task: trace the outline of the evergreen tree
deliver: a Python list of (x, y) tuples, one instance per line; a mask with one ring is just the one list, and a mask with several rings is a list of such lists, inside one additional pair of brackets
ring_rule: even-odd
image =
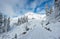
[(25, 23), (25, 17), (23, 17), (23, 21), (21, 22)]
[(46, 6), (46, 16), (49, 16), (49, 9), (47, 3)]
[(3, 16), (1, 12), (0, 13), (0, 33), (4, 32), (3, 31), (2, 29), (3, 25), (2, 27), (3, 23)]
[(20, 23), (20, 18), (18, 18), (18, 26)]
[(3, 20), (2, 21), (3, 17), (3, 16), (1, 12), (0, 13), (0, 26), (2, 26)]
[(55, 0), (54, 3), (55, 4), (54, 6), (55, 14), (54, 12), (54, 17), (57, 18), (60, 14), (60, 0)]
[(16, 33), (14, 38), (17, 39), (17, 35)]
[(4, 17), (4, 32), (7, 32), (7, 19), (5, 14)]
[(51, 6), (50, 11), (50, 15), (53, 11), (53, 8)]
[(7, 27), (8, 29), (7, 30), (11, 29), (10, 28), (10, 17), (8, 18)]
[(26, 23), (25, 30), (28, 31), (29, 29), (27, 25)]
[(26, 16), (26, 19), (28, 23), (28, 16)]

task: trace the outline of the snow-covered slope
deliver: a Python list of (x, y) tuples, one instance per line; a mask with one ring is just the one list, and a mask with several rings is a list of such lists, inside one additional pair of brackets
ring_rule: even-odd
[(59, 26), (60, 26), (59, 22), (55, 24), (51, 24), (46, 27), (49, 27), (52, 31), (51, 32), (47, 30), (39, 24), (36, 24), (36, 28), (35, 28), (31, 31), (25, 36), (24, 36), (19, 39), (60, 39), (60, 30), (59, 32), (60, 28)]
[[(17, 34), (17, 39), (60, 39), (60, 22), (52, 23), (47, 24), (49, 25), (45, 25), (46, 21), (43, 19), (45, 19), (45, 15), (44, 15), (35, 14), (30, 12), (22, 16), (28, 16), (29, 19), (28, 22), (27, 22), (20, 25), (16, 25), (18, 26), (14, 25), (13, 23), (17, 22), (17, 19), (21, 16), (11, 19), (11, 24), (13, 24), (13, 25), (11, 26), (13, 26), (10, 31), (2, 34), (0, 34), (0, 39), (15, 39), (15, 35)], [(29, 29), (27, 32), (25, 28), (27, 26)], [(41, 21), (44, 20), (44, 22)], [(41, 18), (40, 19), (40, 17), (41, 17)], [(32, 19), (33, 18), (35, 19)], [(24, 32), (25, 32), (25, 33), (24, 34)]]
[[(58, 22), (54, 24), (50, 24), (47, 26), (43, 26), (42, 28), (41, 21), (39, 20), (32, 20), (27, 23), (23, 24), (20, 26), (15, 27), (10, 31), (7, 33), (3, 34), (2, 36), (3, 38), (3, 35), (5, 35), (3, 39), (5, 38), (8, 39), (9, 38), (10, 39), (14, 38), (14, 37), (16, 33), (18, 37), (16, 38), (19, 39), (59, 39), (60, 37), (60, 30), (59, 32), (60, 28), (60, 22)], [(27, 32), (25, 31), (25, 27), (26, 25), (31, 29), (28, 31)], [(45, 28), (45, 27), (49, 28), (53, 31), (50, 31), (46, 29)], [(25, 34), (21, 34), (24, 32), (26, 32), (27, 33)]]

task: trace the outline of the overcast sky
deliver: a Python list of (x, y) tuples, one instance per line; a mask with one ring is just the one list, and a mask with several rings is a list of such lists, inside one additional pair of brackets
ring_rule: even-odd
[(53, 5), (54, 0), (0, 0), (0, 12), (2, 12), (2, 13), (7, 15), (8, 16), (17, 16), (22, 15), (28, 12), (41, 13), (45, 13), (45, 7), (47, 3), (49, 7)]

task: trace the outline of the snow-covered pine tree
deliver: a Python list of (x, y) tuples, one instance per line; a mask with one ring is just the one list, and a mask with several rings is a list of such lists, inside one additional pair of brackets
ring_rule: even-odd
[(28, 22), (28, 16), (26, 16), (26, 22)]
[(21, 23), (20, 18), (18, 18), (18, 25), (22, 24)]
[(21, 23), (23, 23), (23, 17), (21, 17)]
[(24, 16), (24, 24), (26, 21), (26, 16)]
[(29, 29), (27, 25), (25, 27), (26, 31), (30, 30)]
[(7, 20), (7, 29), (9, 32), (10, 28), (10, 16)]
[(60, 0), (55, 0), (54, 4), (55, 6), (54, 5), (55, 12), (54, 14), (55, 16), (56, 19), (59, 15), (60, 17)]
[(50, 14), (53, 13), (53, 9), (51, 5), (50, 10)]
[(26, 16), (24, 16), (24, 22), (26, 22)]
[(46, 16), (49, 16), (49, 9), (47, 3), (46, 5), (46, 10), (45, 8), (46, 12)]
[(17, 39), (17, 35), (16, 33), (14, 38)]
[(25, 15), (23, 18), (23, 23), (25, 23)]
[(0, 13), (0, 33), (4, 32), (3, 31), (2, 26), (3, 28), (2, 24), (3, 26), (3, 16), (1, 12)]
[(5, 14), (4, 17), (4, 32), (7, 32), (7, 22), (8, 22)]
[(15, 36), (11, 39), (17, 39), (17, 34), (15, 34)]
[(0, 26), (2, 26), (2, 21), (3, 17), (1, 11), (0, 13)]

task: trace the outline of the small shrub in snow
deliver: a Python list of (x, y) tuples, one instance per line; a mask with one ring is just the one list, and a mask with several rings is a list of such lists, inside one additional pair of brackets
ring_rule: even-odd
[(14, 38), (17, 39), (17, 35), (16, 33)]
[(51, 23), (49, 23), (49, 22), (45, 24), (47, 25)]
[(28, 32), (24, 32), (21, 34), (26, 34)]
[(46, 30), (51, 31), (53, 31), (49, 28), (45, 27)]

